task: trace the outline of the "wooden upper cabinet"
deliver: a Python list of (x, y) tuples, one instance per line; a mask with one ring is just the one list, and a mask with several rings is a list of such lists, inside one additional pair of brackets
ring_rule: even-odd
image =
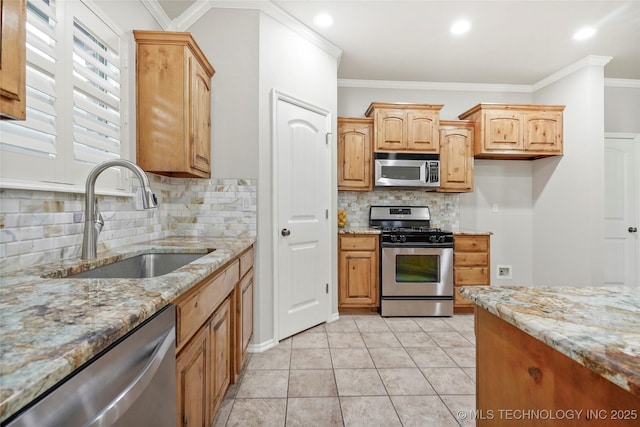
[(475, 122), (474, 140), (474, 154), (475, 158), (496, 159), (533, 159), (563, 154), (563, 116), (564, 106), (552, 105), (522, 104), (479, 104), (458, 117), (461, 119)]
[(469, 192), (473, 191), (473, 180), (474, 166), (473, 151), (474, 123), (465, 121), (440, 121), (440, 185), (439, 192)]
[(15, 119), (24, 120), (26, 116), (26, 0), (0, 0), (1, 12), (0, 73), (0, 119)]
[(146, 171), (168, 176), (209, 178), (211, 169), (211, 80), (215, 71), (191, 35), (185, 32), (133, 31), (137, 46), (136, 82), (137, 110), (137, 163)]
[(369, 118), (348, 118), (338, 117), (338, 190), (367, 191), (372, 190), (372, 144), (373, 120)]
[(439, 112), (444, 105), (418, 104), (405, 104), (383, 103), (374, 102), (369, 107), (365, 115), (374, 119), (374, 151), (381, 152), (412, 152), (439, 153)]

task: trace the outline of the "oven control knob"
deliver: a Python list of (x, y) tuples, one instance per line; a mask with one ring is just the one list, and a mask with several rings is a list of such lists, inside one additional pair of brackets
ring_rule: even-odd
[(391, 242), (396, 243), (398, 238), (397, 237), (396, 235), (391, 235), (390, 238)]
[(431, 236), (429, 236), (429, 241), (432, 243), (436, 243), (437, 239), (437, 236), (433, 235)]
[(442, 243), (444, 243), (446, 238), (445, 237), (444, 235), (440, 236), (439, 237), (439, 241)]
[(402, 243), (406, 242), (406, 236), (404, 235), (400, 235), (399, 237), (399, 241)]

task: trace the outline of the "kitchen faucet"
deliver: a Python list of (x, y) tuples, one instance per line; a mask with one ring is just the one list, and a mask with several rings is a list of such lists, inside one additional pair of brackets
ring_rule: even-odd
[(127, 160), (118, 159), (103, 162), (95, 166), (90, 172), (87, 178), (85, 192), (85, 220), (82, 251), (82, 260), (92, 260), (96, 258), (97, 254), (97, 244), (98, 236), (104, 224), (104, 221), (98, 207), (98, 202), (95, 196), (95, 183), (98, 176), (105, 170), (109, 168), (118, 166), (128, 168), (136, 175), (140, 182), (142, 191), (142, 201), (144, 209), (156, 208), (158, 203), (155, 194), (151, 191), (149, 181), (143, 170), (135, 164)]

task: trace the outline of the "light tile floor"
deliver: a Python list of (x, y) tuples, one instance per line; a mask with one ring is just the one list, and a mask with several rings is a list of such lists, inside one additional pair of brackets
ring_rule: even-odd
[(475, 409), (475, 344), (473, 315), (458, 315), (447, 318), (385, 318), (375, 315), (341, 315), (338, 321), (317, 326), (280, 342), (277, 346), (267, 351), (250, 355), (238, 382), (229, 388), (214, 422), (214, 426), (306, 426), (396, 426), (445, 427), (472, 426), (476, 423), (469, 419)]

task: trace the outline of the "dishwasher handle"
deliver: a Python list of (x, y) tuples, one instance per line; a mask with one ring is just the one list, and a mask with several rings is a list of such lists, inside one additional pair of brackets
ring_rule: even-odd
[(107, 405), (94, 417), (83, 426), (85, 427), (92, 427), (109, 426), (116, 422), (135, 402), (146, 388), (156, 374), (162, 362), (167, 354), (174, 344), (174, 340), (175, 328), (172, 328), (162, 335), (159, 343), (151, 354), (150, 359), (141, 371), (125, 389), (111, 402)]

